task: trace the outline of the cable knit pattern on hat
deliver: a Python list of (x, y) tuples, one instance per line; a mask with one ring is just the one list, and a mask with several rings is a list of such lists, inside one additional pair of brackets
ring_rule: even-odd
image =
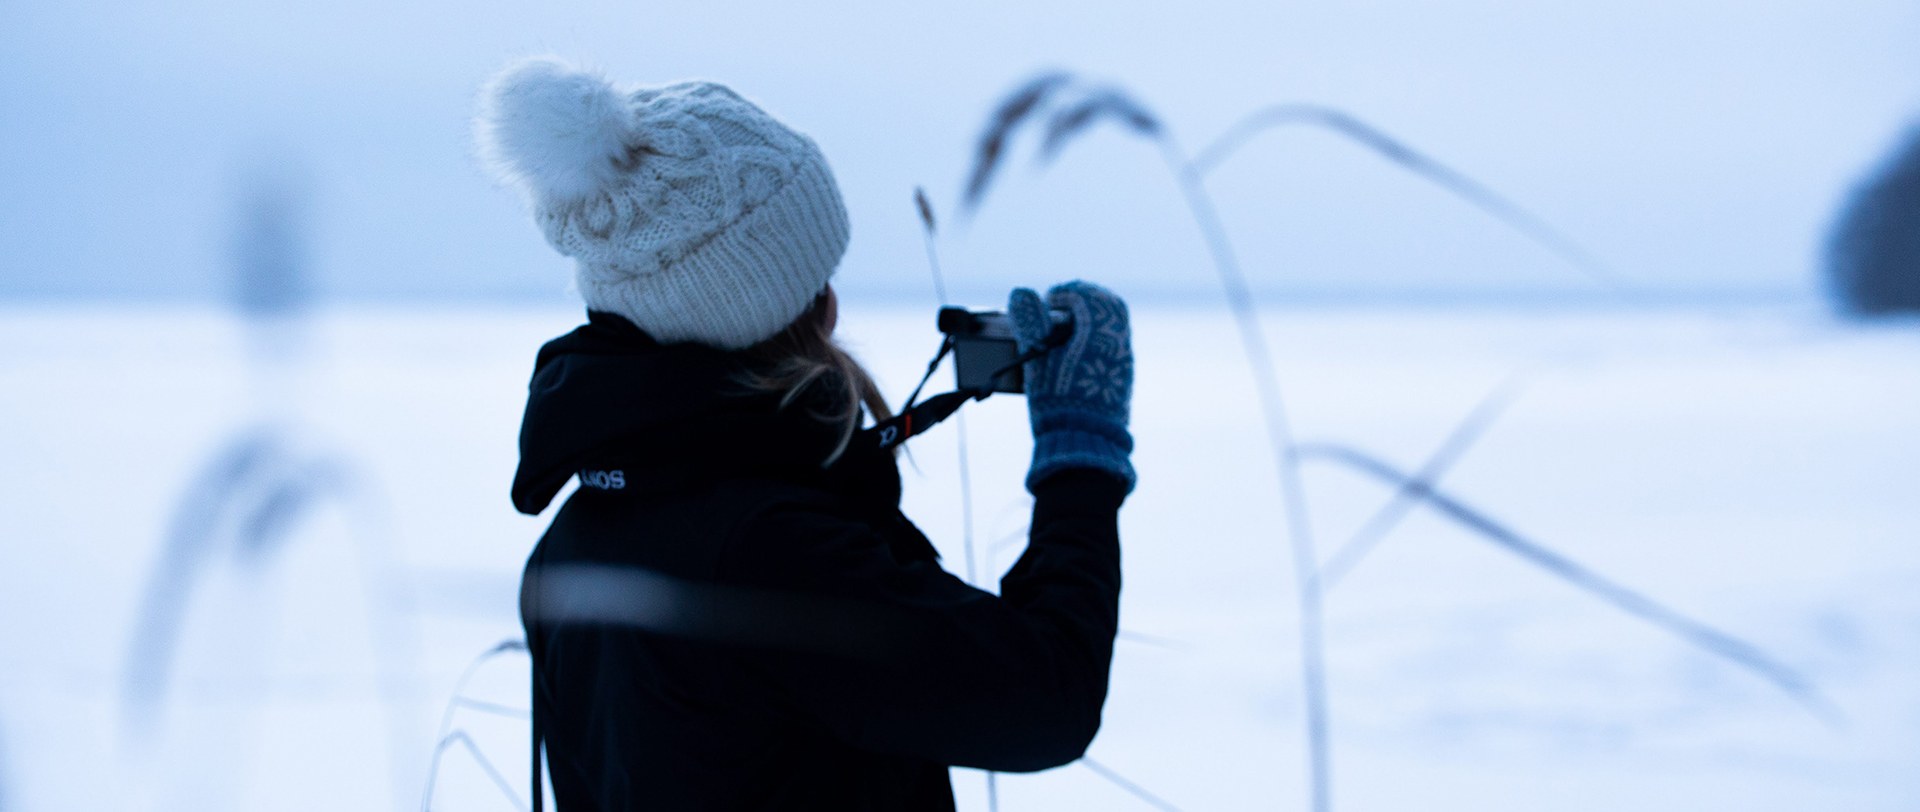
[(655, 89), (621, 90), (596, 74), (544, 57), (509, 66), (484, 91), (476, 132), (483, 157), (499, 177), (525, 190), (548, 243), (577, 262), (577, 285), (588, 307), (621, 314), (662, 342), (694, 341), (726, 349), (744, 348), (770, 337), (792, 322), (826, 286), (850, 237), (846, 211), (829, 167), (816, 145), (719, 83), (686, 82)]

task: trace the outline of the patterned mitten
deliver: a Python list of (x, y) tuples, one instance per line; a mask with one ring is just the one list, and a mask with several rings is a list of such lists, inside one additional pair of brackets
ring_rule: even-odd
[(1075, 281), (1052, 288), (1045, 304), (1032, 289), (1020, 288), (1012, 292), (1007, 310), (1022, 354), (1043, 345), (1052, 329), (1048, 307), (1067, 310), (1073, 316), (1073, 331), (1068, 341), (1024, 365), (1025, 386), (1036, 447), (1025, 486), (1031, 491), (1050, 474), (1069, 468), (1093, 468), (1114, 475), (1131, 491), (1137, 478), (1128, 458), (1134, 444), (1127, 430), (1133, 373), (1127, 309), (1120, 297), (1092, 283)]

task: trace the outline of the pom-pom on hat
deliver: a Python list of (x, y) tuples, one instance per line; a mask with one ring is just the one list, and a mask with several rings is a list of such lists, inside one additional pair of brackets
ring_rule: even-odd
[(623, 315), (660, 342), (697, 342), (725, 349), (742, 349), (777, 334), (801, 314), (826, 285), (847, 245), (849, 230), (845, 207), (824, 157), (809, 138), (788, 128), (726, 87), (711, 82), (686, 82), (649, 90), (617, 87), (599, 74), (547, 57), (511, 63), (484, 89), (475, 130), (482, 158), (499, 178), (525, 191), (548, 243), (577, 262), (577, 285), (589, 308)]

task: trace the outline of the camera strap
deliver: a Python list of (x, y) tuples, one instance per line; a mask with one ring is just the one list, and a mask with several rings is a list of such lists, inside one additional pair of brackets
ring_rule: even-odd
[(992, 393), (988, 389), (963, 389), (932, 396), (923, 402), (905, 409), (899, 414), (861, 432), (863, 438), (881, 449), (891, 449), (949, 417), (969, 400), (983, 399)]
[(951, 335), (946, 335), (943, 339), (937, 353), (929, 363), (924, 374), (902, 407), (902, 412), (910, 410), (918, 400), (920, 394), (926, 384), (938, 368), (939, 363), (954, 349), (955, 344)]
[[(926, 401), (916, 403), (918, 396), (941, 362), (953, 350), (953, 340), (946, 338), (899, 414), (860, 432), (862, 441), (871, 443), (881, 449), (891, 449), (949, 417), (970, 400), (982, 400), (994, 393), (991, 388), (960, 389), (929, 397)], [(1031, 350), (987, 376), (990, 380), (1042, 356), (1053, 348), (1044, 346)]]

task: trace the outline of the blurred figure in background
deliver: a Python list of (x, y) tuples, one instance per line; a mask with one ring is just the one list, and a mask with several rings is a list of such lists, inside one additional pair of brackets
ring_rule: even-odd
[(551, 59), (514, 64), (484, 92), (479, 138), (495, 170), (527, 193), (546, 239), (575, 261), (590, 323), (540, 349), (521, 432), (521, 461), (511, 494), (518, 510), (537, 515), (573, 477), (580, 482), (529, 559), (522, 589), (522, 614), (534, 663), (535, 798), (542, 739), (562, 809), (953, 809), (948, 765), (1030, 772), (1078, 759), (1099, 728), (1116, 630), (1120, 572), (1116, 513), (1134, 483), (1126, 425), (1133, 373), (1125, 307), (1111, 292), (1081, 282), (1055, 288), (1045, 306), (1033, 291), (1017, 290), (1009, 310), (1028, 347), (1048, 333), (1047, 306), (1072, 309), (1077, 323), (1071, 344), (1030, 362), (1026, 371), (1036, 445), (1027, 485), (1036, 497), (1028, 551), (991, 595), (941, 570), (933, 546), (898, 509), (901, 483), (891, 451), (858, 431), (863, 418), (891, 416), (867, 373), (832, 340), (838, 305), (829, 282), (849, 238), (846, 211), (825, 160), (814, 144), (721, 85), (697, 82), (633, 91)]

